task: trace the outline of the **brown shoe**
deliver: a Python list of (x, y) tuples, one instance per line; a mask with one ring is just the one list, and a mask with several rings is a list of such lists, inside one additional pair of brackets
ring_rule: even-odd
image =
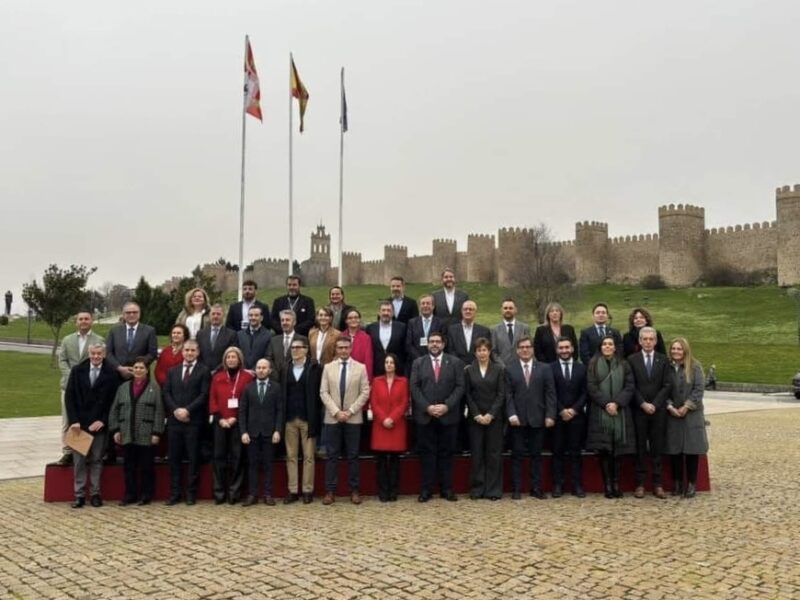
[(666, 499), (667, 495), (664, 490), (662, 486), (656, 486), (653, 493), (654, 496), (660, 499)]
[(645, 491), (643, 486), (637, 486), (634, 493), (634, 497), (638, 499), (644, 498), (645, 494)]
[(351, 503), (358, 505), (362, 503), (362, 500), (358, 491), (353, 491), (351, 494)]
[(330, 505), (334, 503), (335, 499), (334, 494), (331, 492), (326, 492), (326, 493), (322, 501), (323, 506), (324, 505)]
[(252, 495), (248, 495), (242, 503), (243, 508), (244, 507), (248, 507), (254, 505), (257, 501), (256, 497)]
[(264, 504), (268, 505), (269, 506), (274, 506), (277, 504), (272, 496), (265, 496), (264, 499)]

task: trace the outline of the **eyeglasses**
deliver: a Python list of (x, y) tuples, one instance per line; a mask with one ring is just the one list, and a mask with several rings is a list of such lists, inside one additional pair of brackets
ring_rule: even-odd
[(289, 348), (292, 350), (297, 350), (306, 349), (306, 346), (294, 346), (294, 345)]
[(531, 349), (534, 347), (531, 345), (520, 345), (519, 344), (518, 349)]

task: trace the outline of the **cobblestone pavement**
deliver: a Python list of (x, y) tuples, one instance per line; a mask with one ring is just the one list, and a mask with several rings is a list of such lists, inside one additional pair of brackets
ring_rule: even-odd
[(409, 496), (390, 506), (369, 498), (359, 508), (341, 500), (326, 508), (318, 500), (310, 506), (193, 506), (105, 507), (73, 510), (66, 504), (43, 504), (41, 477), (0, 482), (0, 597), (5, 598), (421, 598), (787, 598), (800, 597), (800, 452), (798, 445), (800, 410), (714, 415), (711, 430), (713, 491), (689, 500), (626, 499), (609, 501), (599, 497), (492, 502), (463, 499), (456, 504), (437, 500), (422, 506)]

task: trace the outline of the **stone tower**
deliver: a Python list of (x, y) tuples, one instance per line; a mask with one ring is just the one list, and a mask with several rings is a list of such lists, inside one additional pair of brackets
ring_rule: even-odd
[(659, 273), (668, 286), (692, 286), (703, 275), (705, 266), (705, 231), (704, 208), (680, 204), (659, 207)]
[(384, 245), (384, 279), (387, 284), (392, 277), (397, 276), (406, 277), (408, 253), (407, 246), (397, 245)]
[(310, 241), (311, 239), (310, 260), (315, 262), (326, 263), (330, 266), (330, 234), (326, 233), (325, 225), (321, 224), (317, 226), (316, 231), (312, 232)]
[(575, 278), (577, 284), (585, 284), (604, 283), (607, 278), (607, 266), (608, 227), (607, 223), (585, 221), (576, 223), (575, 246)]
[(463, 275), (467, 281), (481, 282), (488, 281), (494, 281), (496, 277), (495, 240), (494, 235), (469, 234), (467, 241), (467, 272)]
[[(434, 239), (432, 244), (433, 248), (432, 265), (432, 281), (437, 283), (441, 281), (440, 276), (442, 271), (446, 268), (457, 269), (457, 244), (455, 240), (447, 239)], [(457, 281), (466, 279), (466, 273), (456, 273)]]
[(792, 190), (789, 185), (776, 189), (777, 241), (777, 274), (778, 284), (782, 286), (800, 283), (800, 185), (795, 184)]

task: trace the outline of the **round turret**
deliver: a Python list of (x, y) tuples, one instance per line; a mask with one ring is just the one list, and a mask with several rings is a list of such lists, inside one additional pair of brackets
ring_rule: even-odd
[(690, 286), (703, 276), (705, 265), (705, 231), (704, 208), (680, 204), (659, 207), (659, 273), (668, 286)]
[(800, 185), (795, 184), (793, 189), (788, 186), (776, 189), (777, 239), (777, 276), (779, 285), (794, 285), (800, 283)]

